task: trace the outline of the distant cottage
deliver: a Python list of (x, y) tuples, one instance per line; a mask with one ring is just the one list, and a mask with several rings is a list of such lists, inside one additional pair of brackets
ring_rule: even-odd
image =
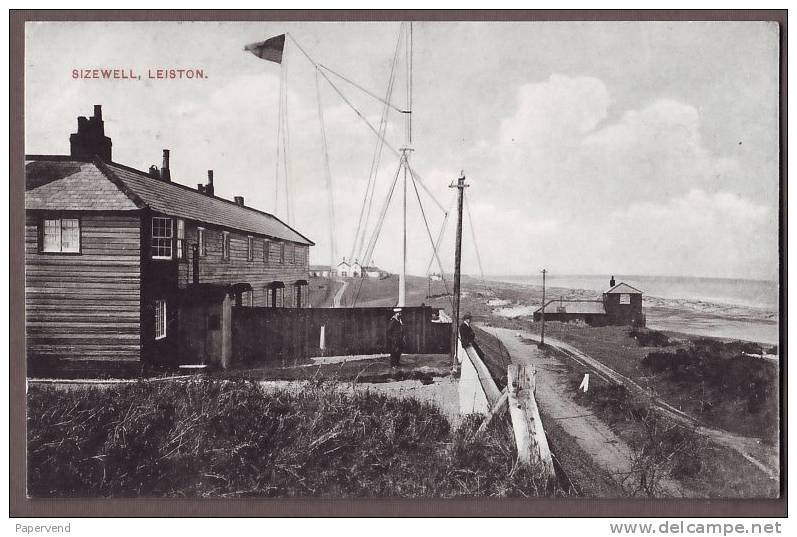
[[(544, 306), (545, 319), (549, 321), (568, 322), (580, 321), (592, 326), (621, 325), (632, 325), (637, 326), (645, 324), (645, 318), (642, 307), (642, 292), (635, 288), (622, 282), (617, 285), (613, 276), (610, 280), (610, 288), (603, 295), (601, 300), (574, 300), (554, 299), (547, 302)], [(533, 318), (535, 322), (542, 321), (542, 307), (534, 311)]]
[[(105, 135), (101, 107), (95, 105), (93, 118), (78, 117), (78, 132), (70, 136), (70, 156), (26, 155), (26, 235), (26, 335), (29, 371), (50, 371), (55, 367), (108, 370), (175, 365), (186, 352), (200, 364), (206, 348), (230, 345), (222, 341), (219, 315), (209, 313), (201, 305), (213, 300), (235, 305), (298, 308), (306, 306), (309, 239), (274, 216), (246, 206), (239, 195), (232, 201), (215, 196), (212, 170), (208, 172), (208, 183), (192, 188), (171, 182), (169, 151), (164, 149), (162, 169), (153, 166), (146, 172), (112, 162), (111, 139)], [(190, 348), (181, 348), (177, 340), (190, 329)]]

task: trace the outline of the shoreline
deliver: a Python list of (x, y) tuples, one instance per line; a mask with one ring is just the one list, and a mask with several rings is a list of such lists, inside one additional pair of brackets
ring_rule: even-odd
[[(766, 345), (779, 345), (780, 335), (778, 311), (735, 304), (722, 304), (696, 299), (670, 299), (644, 295), (643, 304), (648, 328), (692, 336), (748, 341)], [(541, 286), (530, 283), (487, 280), (482, 284), (474, 280), (467, 283), (474, 287), (487, 287), (496, 292), (496, 297), (486, 303), (494, 316), (506, 318), (529, 318), (541, 301)], [(600, 298), (600, 293), (589, 289), (557, 287), (546, 287), (546, 300), (559, 298), (588, 300)]]

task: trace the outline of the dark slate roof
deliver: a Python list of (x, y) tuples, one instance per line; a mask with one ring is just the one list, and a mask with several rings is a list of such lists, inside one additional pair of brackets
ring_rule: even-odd
[[(606, 312), (602, 301), (572, 300), (560, 300), (556, 299), (548, 302), (545, 306), (545, 314), (605, 314)], [(543, 308), (538, 308), (535, 313), (540, 312)]]
[(641, 291), (623, 282), (622, 282), (609, 289), (605, 294), (615, 294), (619, 293), (626, 294), (642, 294)]
[(230, 201), (200, 193), (190, 188), (153, 178), (143, 172), (115, 164), (107, 164), (107, 167), (117, 179), (145, 204), (156, 211), (178, 217), (199, 221), (299, 243), (313, 245), (311, 241), (272, 215), (247, 207), (243, 207)]
[(26, 166), (26, 209), (71, 210), (133, 210), (144, 206), (164, 214), (297, 243), (310, 245), (314, 243), (274, 216), (221, 198), (200, 193), (189, 187), (153, 178), (144, 172), (114, 163), (105, 163), (99, 160), (92, 162), (83, 162), (67, 157), (29, 157)]
[(104, 175), (94, 163), (58, 160), (56, 161), (27, 161), (25, 166), (26, 182), (25, 205), (26, 209), (69, 210), (91, 211), (96, 210), (138, 210), (137, 205)]

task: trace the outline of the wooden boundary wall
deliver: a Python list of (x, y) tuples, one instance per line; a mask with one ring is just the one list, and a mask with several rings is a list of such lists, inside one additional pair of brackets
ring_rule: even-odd
[[(387, 329), (389, 320), (393, 315), (393, 308), (288, 308), (232, 307), (232, 348), (233, 364), (253, 364), (321, 356), (372, 354), (387, 353)], [(427, 306), (402, 308), (405, 337), (404, 352), (408, 354), (446, 354), (450, 352), (450, 323), (432, 322), (433, 309)]]

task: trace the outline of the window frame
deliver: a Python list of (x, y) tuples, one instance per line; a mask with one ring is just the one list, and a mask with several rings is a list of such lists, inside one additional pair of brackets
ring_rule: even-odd
[(252, 236), (247, 236), (247, 258), (248, 262), (252, 262), (254, 259), (254, 237)]
[[(150, 258), (156, 260), (172, 260), (174, 257), (174, 242), (175, 238), (174, 219), (166, 216), (152, 216), (150, 223)], [(155, 220), (164, 220), (169, 222), (169, 225), (162, 229), (169, 229), (169, 236), (155, 236)], [(163, 247), (159, 245), (155, 246), (155, 240), (168, 241), (163, 244), (167, 244), (169, 249), (169, 256), (155, 255), (155, 249)]]
[[(80, 215), (46, 214), (39, 218), (37, 229), (38, 239), (38, 253), (49, 255), (82, 255), (82, 219)], [(77, 250), (63, 251), (63, 224), (64, 220), (73, 220), (77, 221)], [(45, 221), (59, 221), (59, 250), (49, 250), (45, 249)]]
[(269, 258), (270, 254), (270, 241), (267, 239), (263, 239), (263, 261), (267, 266), (270, 262)]
[(624, 305), (630, 305), (631, 303), (631, 294), (629, 293), (621, 293), (619, 299), (619, 304)]
[(222, 259), (229, 261), (230, 259), (230, 232), (226, 231), (222, 231)]
[(284, 265), (285, 263), (285, 244), (284, 242), (280, 242), (280, 264)]
[(185, 220), (178, 217), (175, 221), (175, 242), (176, 258), (181, 261), (187, 260), (187, 256), (185, 250)]
[(168, 320), (167, 313), (168, 311), (167, 306), (167, 302), (165, 298), (155, 299), (154, 310), (155, 317), (154, 322), (154, 340), (159, 341), (165, 339), (167, 335)]
[(197, 227), (197, 240), (199, 247), (199, 257), (207, 257), (206, 236), (206, 228), (202, 227)]

